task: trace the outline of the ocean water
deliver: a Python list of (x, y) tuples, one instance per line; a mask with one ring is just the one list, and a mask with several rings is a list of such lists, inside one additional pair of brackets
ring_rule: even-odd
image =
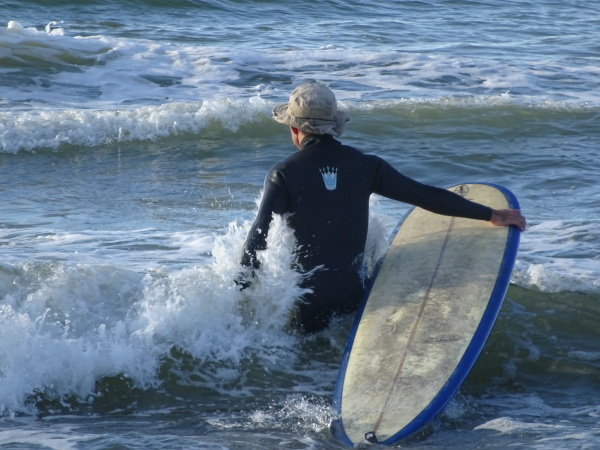
[[(0, 1), (0, 449), (184, 449), (344, 448), (330, 433), (332, 394), (352, 317), (339, 317), (330, 328), (314, 336), (297, 336), (286, 327), (287, 313), (303, 292), (297, 286), (301, 276), (289, 269), (294, 243), (293, 232), (276, 220), (257, 283), (241, 294), (233, 284), (242, 245), (255, 214), (265, 174), (271, 166), (294, 150), (286, 128), (270, 120), (272, 106), (285, 101), (294, 86), (312, 78), (329, 84), (352, 117), (342, 141), (385, 158), (406, 175), (440, 187), (473, 180), (502, 184), (515, 193), (528, 220), (506, 300), (484, 351), (452, 403), (430, 427), (399, 446), (412, 449), (483, 448), (583, 449), (600, 446), (600, 201), (598, 152), (600, 137), (600, 4), (575, 0), (506, 1), (486, 0), (358, 1), (206, 0)], [(366, 269), (384, 253), (388, 237), (409, 206), (373, 197)]]

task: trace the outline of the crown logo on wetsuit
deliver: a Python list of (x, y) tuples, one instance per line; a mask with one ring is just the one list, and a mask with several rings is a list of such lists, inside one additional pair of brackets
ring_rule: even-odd
[(325, 186), (327, 190), (335, 190), (337, 185), (337, 168), (327, 167), (320, 169), (320, 170)]

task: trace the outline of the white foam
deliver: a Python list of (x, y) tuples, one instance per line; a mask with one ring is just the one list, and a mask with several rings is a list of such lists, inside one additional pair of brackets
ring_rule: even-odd
[(568, 91), (562, 86), (555, 94), (549, 81), (559, 68), (551, 61), (536, 61), (534, 69), (526, 60), (520, 65), (495, 60), (435, 53), (412, 53), (380, 47), (366, 49), (327, 45), (317, 49), (287, 48), (250, 50), (226, 45), (222, 47), (106, 36), (70, 36), (60, 27), (48, 26), (45, 33), (12, 21), (6, 29), (0, 31), (0, 54), (16, 61), (39, 58), (58, 70), (32, 75), (34, 83), (16, 84), (2, 97), (20, 108), (76, 108), (114, 109), (122, 104), (153, 104), (233, 98), (242, 99), (259, 94), (269, 99), (284, 100), (289, 94), (289, 84), (278, 80), (292, 80), (295, 84), (311, 78), (334, 84), (339, 100), (372, 100), (380, 98), (435, 98), (449, 96), (495, 96), (512, 91), (518, 98), (531, 98), (535, 102), (570, 99), (574, 102), (600, 104), (600, 98), (596, 93), (598, 67), (565, 66), (564, 71), (578, 74), (578, 85), (588, 88)]
[(563, 410), (559, 408), (543, 414), (538, 410), (530, 417), (561, 417), (562, 420), (552, 420), (548, 423), (538, 422), (529, 422), (508, 417), (499, 417), (476, 427), (475, 430), (491, 430), (506, 434), (522, 437), (526, 432), (531, 438), (527, 444), (527, 448), (537, 449), (560, 448), (595, 448), (594, 428), (581, 423), (577, 420), (571, 420), (574, 416), (572, 407)]
[(542, 423), (520, 421), (509, 417), (501, 417), (489, 421), (474, 428), (476, 430), (492, 430), (504, 433), (511, 433), (516, 431), (531, 430), (558, 429), (566, 428), (565, 426), (559, 425), (550, 425)]
[(13, 229), (0, 232), (0, 241), (11, 248), (11, 252), (4, 255), (3, 262), (17, 264), (30, 261), (59, 261), (68, 260), (70, 264), (101, 265), (116, 264), (140, 272), (159, 269), (165, 265), (174, 268), (191, 265), (208, 258), (215, 242), (214, 236), (196, 231), (180, 231), (170, 233), (150, 228), (127, 230), (83, 230), (78, 232), (37, 230), (15, 233)]
[[(0, 29), (0, 54), (14, 62), (5, 72), (8, 80), (15, 79), (0, 97), (0, 151), (7, 152), (45, 148), (55, 149), (64, 144), (89, 147), (114, 142), (161, 139), (175, 134), (201, 132), (213, 121), (219, 121), (226, 130), (237, 130), (240, 125), (268, 118), (274, 103), (287, 100), (290, 84), (279, 80), (292, 80), (294, 84), (313, 79), (333, 84), (340, 104), (358, 108), (378, 108), (384, 101), (413, 103), (416, 108), (423, 101), (439, 107), (481, 104), (486, 105), (518, 104), (533, 105), (598, 105), (597, 67), (566, 67), (565, 71), (577, 73), (586, 88), (553, 96), (543, 84), (544, 62), (533, 71), (529, 66), (508, 66), (501, 61), (457, 58), (443, 54), (416, 54), (387, 49), (351, 49), (340, 46), (325, 46), (319, 49), (264, 49), (255, 51), (239, 48), (195, 45), (103, 36), (70, 36), (54, 23), (42, 32), (11, 20), (6, 29)], [(555, 63), (547, 62), (547, 71), (556, 71)], [(38, 70), (37, 66), (50, 67), (45, 71)]]
[(559, 292), (563, 291), (572, 292), (595, 293), (600, 292), (600, 262), (597, 258), (594, 242), (597, 238), (595, 222), (575, 223), (570, 223), (566, 221), (545, 221), (530, 227), (522, 236), (519, 257), (513, 273), (513, 282), (523, 287), (539, 289), (544, 292)]
[[(104, 376), (122, 374), (132, 379), (136, 386), (146, 388), (158, 384), (157, 372), (161, 359), (174, 346), (200, 361), (218, 362), (218, 368), (204, 376), (212, 389), (218, 389), (229, 380), (239, 378), (238, 365), (243, 358), (260, 359), (264, 368), (290, 371), (296, 354), (297, 338), (285, 330), (290, 311), (305, 291), (298, 286), (304, 276), (291, 269), (294, 257), (295, 239), (292, 231), (281, 217), (276, 216), (270, 228), (267, 250), (257, 253), (261, 264), (250, 287), (241, 292), (233, 282), (240, 272), (239, 259), (251, 223), (232, 222), (224, 232), (215, 236), (198, 235), (191, 232), (164, 234), (151, 229), (111, 232), (52, 233), (44, 236), (36, 245), (37, 258), (5, 263), (0, 268), (0, 404), (4, 412), (28, 411), (27, 396), (37, 390), (52, 396), (75, 395), (83, 402), (93, 394), (96, 381)], [(387, 216), (375, 214), (370, 223), (367, 273), (385, 250), (391, 222)], [(123, 252), (117, 247), (111, 249), (110, 242), (137, 241), (141, 239), (146, 243), (156, 241), (168, 249), (140, 250)], [(323, 367), (315, 369), (313, 384), (302, 387), (307, 391), (322, 391)], [(201, 263), (180, 265), (180, 261), (200, 252), (206, 253)], [(243, 388), (235, 392), (222, 388), (227, 395), (246, 395)], [(68, 253), (68, 264), (57, 257), (59, 250)], [(159, 253), (164, 264), (156, 267), (155, 260)], [(305, 380), (310, 368), (302, 373)]]
[(96, 435), (87, 435), (78, 431), (78, 437), (73, 436), (73, 427), (62, 427), (59, 429), (47, 429), (41, 430), (31, 425), (31, 428), (27, 427), (20, 429), (13, 429), (0, 431), (0, 445), (9, 445), (13, 447), (22, 446), (22, 448), (43, 448), (59, 450), (75, 449), (80, 448), (78, 444), (92, 438), (96, 437)]
[[(71, 109), (31, 111), (0, 111), (0, 152), (13, 153), (24, 150), (51, 149), (57, 150), (66, 145), (85, 147), (91, 147), (122, 142), (151, 141), (187, 134), (201, 134), (211, 127), (219, 127), (226, 132), (237, 132), (242, 126), (267, 121), (271, 123), (271, 111), (276, 103), (257, 95), (243, 99), (219, 98), (211, 100), (162, 103), (158, 105), (119, 107), (115, 109)], [(338, 103), (352, 113), (375, 110), (382, 115), (380, 121), (386, 120), (398, 121), (398, 113), (412, 117), (416, 111), (464, 109), (492, 109), (496, 107), (514, 108), (515, 113), (530, 108), (538, 108), (541, 114), (544, 110), (572, 112), (584, 112), (587, 107), (547, 101), (538, 105), (524, 104), (520, 100), (507, 94), (498, 96), (478, 96), (465, 98), (447, 97), (428, 99), (379, 100), (364, 102), (342, 100)], [(261, 126), (262, 131), (267, 133), (269, 129)], [(386, 111), (390, 112), (391, 117), (384, 116)]]
[[(17, 86), (4, 94), (5, 100), (16, 102), (33, 102), (35, 109), (53, 107), (68, 107), (78, 103), (83, 108), (96, 108), (110, 104), (114, 106), (127, 102), (148, 102), (159, 103), (176, 100), (183, 101), (215, 98), (211, 93), (223, 82), (236, 80), (238, 75), (233, 67), (211, 60), (212, 49), (202, 47), (182, 47), (145, 40), (123, 39), (100, 36), (79, 37), (65, 35), (63, 29), (48, 27), (46, 32), (24, 27), (12, 20), (6, 30), (0, 30), (0, 51), (3, 56), (22, 63), (26, 59), (42, 60), (49, 65), (57, 68), (56, 72), (38, 73), (33, 79), (37, 85), (33, 93), (31, 83), (22, 89)], [(236, 89), (226, 89), (232, 93)]]
[(302, 275), (290, 269), (293, 256), (294, 239), (291, 231), (279, 217), (271, 228), (268, 241), (269, 248), (259, 254), (262, 264), (251, 287), (241, 293), (232, 281), (239, 273), (241, 249), (250, 225), (232, 223), (226, 233), (213, 239), (213, 259), (184, 270), (163, 268), (140, 273), (115, 265), (92, 263), (33, 262), (6, 264), (0, 268), (0, 300), (0, 404), (5, 412), (27, 410), (27, 396), (38, 389), (50, 396), (75, 395), (84, 402), (94, 391), (96, 381), (103, 376), (121, 374), (131, 378), (136, 385), (145, 388), (157, 384), (157, 371), (162, 356), (175, 346), (200, 361), (219, 362), (220, 368), (212, 374), (212, 387), (216, 389), (229, 378), (239, 377), (238, 364), (245, 357), (262, 358), (264, 367), (289, 367), (295, 355), (293, 349), (296, 338), (285, 331), (289, 311), (304, 291), (297, 287)]
[(76, 110), (67, 110), (56, 112), (0, 112), (0, 151), (14, 154), (20, 150), (49, 149), (57, 149), (64, 144), (87, 147), (122, 142), (154, 140), (184, 133), (200, 133), (212, 123), (219, 122), (224, 129), (235, 131), (243, 124), (252, 122), (261, 117), (268, 117), (272, 105), (258, 96), (247, 100), (231, 100), (227, 99), (200, 102), (168, 103), (162, 105), (112, 111)]

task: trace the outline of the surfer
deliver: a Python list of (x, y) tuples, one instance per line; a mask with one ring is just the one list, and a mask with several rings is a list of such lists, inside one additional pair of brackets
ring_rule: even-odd
[[(369, 197), (373, 193), (420, 207), (438, 214), (489, 221), (493, 224), (503, 226), (514, 225), (524, 232), (525, 219), (518, 210), (497, 210), (475, 203), (447, 190), (423, 184), (403, 175), (380, 157), (366, 154), (337, 140), (350, 120), (346, 112), (338, 108), (334, 93), (323, 84), (312, 82), (297, 87), (292, 93), (288, 103), (277, 106), (273, 111), (274, 120), (290, 127), (292, 143), (300, 150), (273, 166), (266, 177), (263, 196), (256, 219), (248, 234), (241, 262), (251, 273), (260, 266), (255, 253), (266, 248), (266, 239), (273, 214), (283, 215), (294, 232), (297, 242), (296, 257), (298, 269), (304, 272), (315, 271), (303, 281), (303, 286), (312, 290), (298, 305), (297, 316), (298, 325), (305, 332), (315, 332), (327, 327), (333, 314), (355, 311), (363, 295), (364, 283), (359, 271), (366, 242), (369, 212)], [(251, 275), (246, 275), (235, 280), (242, 289), (251, 283)]]

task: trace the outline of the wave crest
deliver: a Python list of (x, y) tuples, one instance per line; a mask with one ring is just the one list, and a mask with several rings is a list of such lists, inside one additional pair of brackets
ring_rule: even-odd
[(110, 111), (84, 110), (44, 111), (37, 113), (28, 112), (18, 113), (0, 113), (0, 150), (5, 153), (12, 153), (45, 149), (56, 150), (71, 146), (90, 147), (121, 142), (144, 141), (154, 141), (172, 136), (186, 134), (199, 134), (213, 126), (229, 132), (235, 132), (243, 125), (264, 120), (270, 115), (270, 108), (266, 102), (257, 97), (244, 101), (238, 101), (226, 99), (216, 101), (171, 103), (155, 106), (147, 106), (134, 109)]

